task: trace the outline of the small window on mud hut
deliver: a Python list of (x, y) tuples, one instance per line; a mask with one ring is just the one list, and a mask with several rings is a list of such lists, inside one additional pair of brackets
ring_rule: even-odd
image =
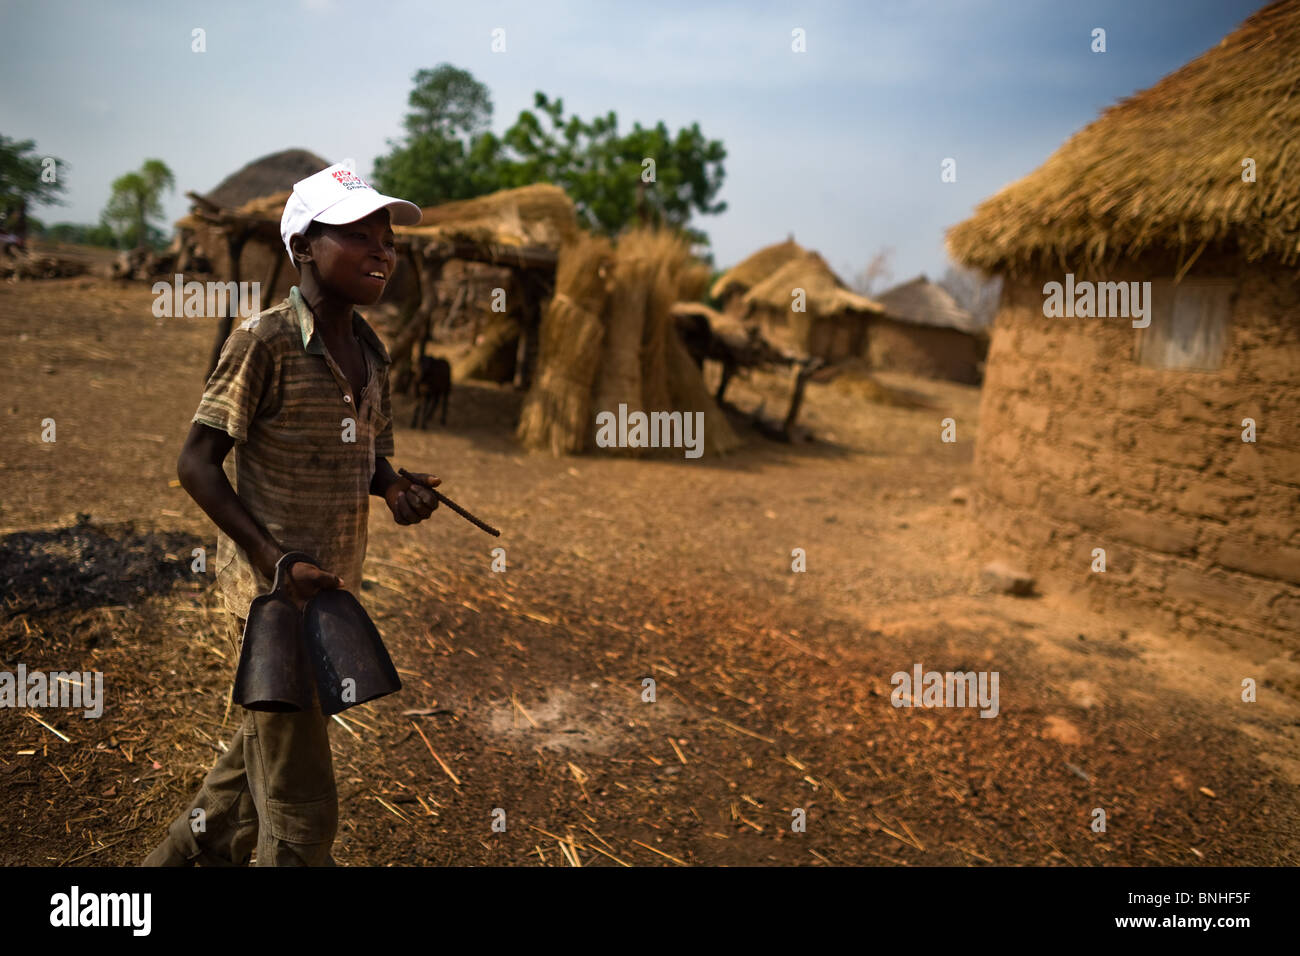
[(1150, 325), (1142, 331), (1137, 343), (1138, 363), (1146, 367), (1170, 369), (1213, 370), (1220, 368), (1227, 343), (1233, 295), (1236, 283), (1232, 280), (1186, 279), (1176, 285), (1167, 280), (1153, 282), (1151, 288)]

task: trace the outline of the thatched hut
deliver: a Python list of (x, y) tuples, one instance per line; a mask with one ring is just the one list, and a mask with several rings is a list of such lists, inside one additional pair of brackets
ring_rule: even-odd
[[(462, 375), (471, 375), (487, 367), (525, 387), (535, 355), (542, 300), (551, 294), (559, 248), (577, 234), (575, 207), (559, 186), (537, 184), (426, 209), (420, 226), (395, 228), (400, 266), (393, 283), (404, 288), (402, 313), (388, 343), (395, 362), (395, 388), (407, 387), (416, 356), (439, 314), (455, 321), (458, 311), (483, 318), (485, 311), (499, 319), (484, 323), (483, 336), (496, 344), (492, 349), (477, 348), (470, 362), (461, 366)], [(195, 206), (188, 219), (209, 227), (222, 245), (233, 251), (224, 278), (237, 281), (260, 275), (247, 267), (252, 250), (266, 250), (271, 256), (268, 278), (263, 283), (263, 303), (270, 301), (266, 289), (284, 292), (298, 277), (285, 252), (279, 232), (282, 213), (293, 183), (285, 190), (262, 196), (231, 210), (217, 207), (194, 193)], [(475, 274), (474, 302), (447, 287), (443, 275), (444, 265), (454, 261), (478, 263), (498, 270), (492, 275)], [(219, 332), (212, 362), (229, 330), (228, 326)], [(504, 276), (510, 280), (501, 286), (487, 284)], [(463, 265), (451, 282), (466, 275)], [(494, 311), (502, 300), (506, 311)]]
[(760, 249), (721, 275), (714, 283), (710, 291), (710, 296), (720, 304), (723, 311), (732, 315), (742, 314), (745, 309), (743, 299), (746, 293), (757, 284), (767, 278), (791, 260), (804, 256), (807, 252), (790, 236), (787, 240)]
[[(1218, 45), (1150, 88), (1113, 106), (1063, 145), (1041, 168), (982, 203), (971, 218), (949, 232), (949, 249), (960, 262), (1006, 277), (989, 353), (976, 454), (979, 520), (994, 539), (1036, 562), (1036, 570), (1104, 602), (1138, 606), (1172, 629), (1213, 632), (1237, 639), (1264, 637), (1293, 650), (1300, 613), (1300, 414), (1300, 183), (1289, 164), (1300, 119), (1300, 2), (1285, 0), (1262, 9)], [(1057, 317), (1058, 292), (1067, 286), (1078, 294), (1069, 315), (1097, 314), (1104, 299), (1109, 317)], [(1121, 296), (1145, 298), (1140, 310)]]
[(885, 313), (870, 322), (867, 352), (872, 368), (899, 371), (928, 378), (949, 380), (966, 384), (976, 384), (980, 381), (983, 352), (980, 330), (973, 316), (959, 305), (945, 289), (922, 276), (896, 286), (876, 297)]
[(787, 262), (766, 278), (754, 285), (743, 297), (744, 313), (747, 322), (757, 325), (765, 338), (778, 347), (795, 354), (833, 361), (862, 354), (866, 345), (867, 321), (883, 314), (881, 306), (873, 300), (850, 291), (817, 252), (806, 252)]
[(232, 209), (269, 194), (291, 190), (294, 184), (330, 165), (328, 161), (307, 150), (294, 148), (267, 155), (249, 163), (224, 179), (204, 197), (221, 208)]
[[(267, 155), (251, 162), (222, 180), (215, 188), (204, 194), (190, 193), (190, 197), (196, 206), (210, 212), (232, 211), (269, 194), (288, 193), (296, 182), (328, 166), (329, 162), (307, 150), (294, 148)], [(232, 249), (223, 230), (210, 220), (193, 213), (176, 222), (177, 272), (189, 273), (200, 260), (215, 276), (228, 276), (232, 270)], [(263, 244), (255, 243), (246, 250), (239, 248), (241, 273), (245, 279), (253, 278), (262, 282), (262, 302), (268, 304), (287, 294), (293, 278), (276, 269), (276, 250)], [(272, 272), (276, 272), (276, 288), (268, 288)]]
[(425, 208), (420, 225), (396, 229), (419, 279), (418, 295), (424, 303), (397, 338), (398, 349), (434, 333), (433, 322), (437, 315), (437, 337), (444, 339), (464, 333), (475, 343), (471, 351), (457, 362), (453, 374), (458, 379), (475, 377), (514, 382), (522, 388), (530, 383), (539, 344), (541, 310), (544, 300), (552, 294), (559, 248), (576, 240), (579, 230), (574, 204), (560, 187), (543, 182)]

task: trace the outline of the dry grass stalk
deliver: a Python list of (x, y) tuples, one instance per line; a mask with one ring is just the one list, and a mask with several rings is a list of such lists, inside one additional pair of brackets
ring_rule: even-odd
[(634, 839), (633, 843), (670, 860), (682, 866), (690, 866), (687, 862), (677, 857), (642, 842)]
[(631, 867), (632, 865), (595, 845), (591, 845), (586, 848), (604, 855), (625, 867)]
[(408, 817), (395, 807), (377, 795), (372, 795), (374, 799), (400, 819), (404, 822), (410, 822)]
[(434, 750), (423, 731), (416, 722), (412, 722), (413, 727), (415, 728), (432, 756), (446, 774), (453, 782), (457, 786), (461, 786), (461, 781), (457, 776)]
[(535, 721), (519, 702), (516, 695), (512, 693), (511, 698), (511, 702), (521, 715), (525, 717), (534, 729), (538, 729), (539, 725)]
[(70, 742), (70, 738), (65, 735), (56, 729), (39, 717), (29, 711), (25, 714), (65, 742)]

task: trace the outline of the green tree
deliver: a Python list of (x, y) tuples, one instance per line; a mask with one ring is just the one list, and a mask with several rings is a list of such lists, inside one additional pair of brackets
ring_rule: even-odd
[(726, 203), (713, 201), (722, 184), (726, 151), (720, 141), (706, 139), (696, 123), (672, 136), (663, 122), (646, 129), (638, 122), (626, 136), (619, 136), (617, 115), (612, 111), (587, 123), (577, 117), (563, 118), (563, 101), (535, 93), (535, 107), (549, 122), (549, 127), (532, 111), (524, 110), (502, 140), (513, 156), (502, 159), (500, 177), (504, 185), (513, 186), (540, 181), (552, 181), (567, 191), (591, 230), (614, 234), (632, 223), (654, 223), (682, 229), (697, 242), (707, 242), (707, 236), (687, 226), (693, 213), (716, 214), (726, 210)]
[[(20, 200), (30, 206), (64, 204), (60, 196), (67, 188), (59, 175), (67, 166), (55, 157), (43, 157), (35, 154), (35, 142), (31, 140), (15, 140), (0, 134), (0, 214)], [(28, 216), (28, 221), (33, 228), (39, 227), (37, 221)], [(46, 158), (53, 159), (53, 166), (44, 162)]]
[(495, 175), (497, 140), (487, 130), (493, 108), (488, 89), (468, 72), (444, 63), (433, 69), (419, 70), (414, 77), (414, 87), (408, 99), (409, 111), (404, 120), (406, 135), (402, 142), (389, 141), (390, 153), (375, 160), (372, 178), (378, 189), (424, 206), (481, 195), (499, 188)]
[(524, 110), (500, 139), (489, 130), (493, 104), (486, 88), (465, 71), (446, 64), (417, 73), (405, 122), (406, 140), (375, 161), (373, 179), (379, 189), (423, 206), (480, 195), (503, 188), (550, 181), (566, 190), (587, 228), (611, 235), (634, 223), (657, 223), (680, 229), (698, 243), (707, 244), (707, 235), (688, 226), (692, 215), (724, 212), (726, 203), (714, 201), (723, 181), (726, 151), (720, 141), (706, 139), (696, 124), (672, 134), (662, 122), (649, 129), (636, 122), (628, 134), (620, 136), (614, 111), (586, 122), (575, 116), (564, 118), (563, 102), (536, 91), (533, 110)]
[(149, 159), (144, 162), (140, 170), (119, 176), (112, 184), (112, 193), (102, 215), (102, 222), (113, 229), (125, 248), (157, 245), (163, 234), (147, 220), (162, 216), (161, 195), (175, 188), (174, 176), (165, 163), (157, 159)]

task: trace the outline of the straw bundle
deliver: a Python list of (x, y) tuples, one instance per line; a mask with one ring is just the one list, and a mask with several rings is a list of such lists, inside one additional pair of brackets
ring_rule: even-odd
[(675, 334), (668, 337), (667, 380), (674, 410), (681, 410), (684, 414), (703, 412), (704, 430), (703, 445), (706, 455), (722, 455), (739, 447), (741, 442), (725, 416), (713, 400), (701, 374), (679, 337)]
[[(615, 252), (612, 289), (606, 313), (606, 336), (595, 392), (595, 411), (616, 411), (620, 404), (627, 404), (629, 411), (643, 409), (642, 354), (650, 290), (667, 248), (660, 233), (646, 229), (637, 229), (624, 234), (619, 240)], [(637, 454), (640, 449), (627, 449), (628, 454)]]
[[(643, 399), (645, 409), (682, 409), (672, 386), (674, 380), (670, 370), (676, 361), (674, 345), (682, 345), (677, 331), (674, 309), (677, 302), (701, 296), (709, 283), (710, 270), (707, 265), (691, 257), (687, 246), (680, 238), (663, 233), (659, 240), (661, 248), (647, 303), (646, 333), (643, 342), (643, 362), (644, 376)], [(695, 377), (699, 377), (699, 367), (694, 367)], [(688, 398), (695, 400), (693, 392)]]
[(516, 435), (527, 448), (550, 450), (554, 455), (582, 452), (590, 432), (593, 387), (605, 333), (601, 314), (605, 306), (612, 248), (607, 240), (582, 233), (576, 241), (562, 249), (558, 260), (556, 292), (542, 319), (536, 377), (523, 406)]
[[(604, 240), (585, 235), (561, 252), (556, 294), (543, 319), (537, 377), (525, 401), (517, 435), (526, 446), (559, 454), (586, 451), (594, 442), (596, 412), (616, 412), (620, 403), (632, 411), (705, 412), (704, 452), (722, 454), (740, 443), (710, 396), (699, 371), (676, 334), (672, 307), (681, 298), (699, 296), (708, 282), (708, 268), (691, 257), (687, 242), (672, 232), (642, 228), (624, 234), (614, 248)], [(641, 455), (646, 449), (628, 448), (626, 454)]]
[[(627, 301), (643, 302), (639, 364), (640, 392), (627, 400), (630, 410), (704, 413), (704, 452), (721, 455), (741, 444), (713, 401), (698, 369), (676, 333), (673, 308), (677, 300), (700, 296), (708, 282), (708, 268), (691, 257), (688, 244), (677, 234), (660, 230), (636, 230), (620, 239), (619, 253), (638, 263), (647, 258), (652, 263), (647, 271), (629, 268), (622, 274), (630, 281), (645, 282), (644, 290), (616, 290), (615, 299), (622, 293)], [(615, 358), (612, 341), (606, 351), (607, 361)], [(617, 403), (596, 406), (613, 411)], [(628, 453), (639, 454), (647, 450), (630, 448)], [(631, 325), (633, 320), (623, 317)]]
[[(643, 410), (669, 410), (675, 408), (669, 382), (670, 343), (678, 337), (672, 309), (678, 299), (691, 292), (697, 295), (703, 290), (699, 278), (702, 265), (691, 258), (686, 244), (672, 233), (660, 232), (654, 234), (656, 268), (650, 278), (646, 304), (646, 318), (642, 343), (643, 386), (641, 399)], [(706, 265), (702, 283), (707, 284), (708, 274)]]
[[(1297, 154), (1294, 135), (1300, 124), (1300, 55), (1300, 2), (1283, 0), (1259, 11), (1218, 45), (1149, 88), (1107, 109), (1098, 119), (1071, 138), (1038, 169), (980, 204), (971, 218), (948, 231), (948, 249), (957, 261), (990, 272), (1029, 273), (1036, 270), (1093, 271), (1149, 251), (1170, 250), (1191, 261), (1208, 247), (1235, 248), (1248, 262), (1269, 257), (1287, 266), (1300, 260), (1300, 179), (1288, 172)], [(1246, 159), (1257, 162), (1256, 182), (1244, 177)]]

